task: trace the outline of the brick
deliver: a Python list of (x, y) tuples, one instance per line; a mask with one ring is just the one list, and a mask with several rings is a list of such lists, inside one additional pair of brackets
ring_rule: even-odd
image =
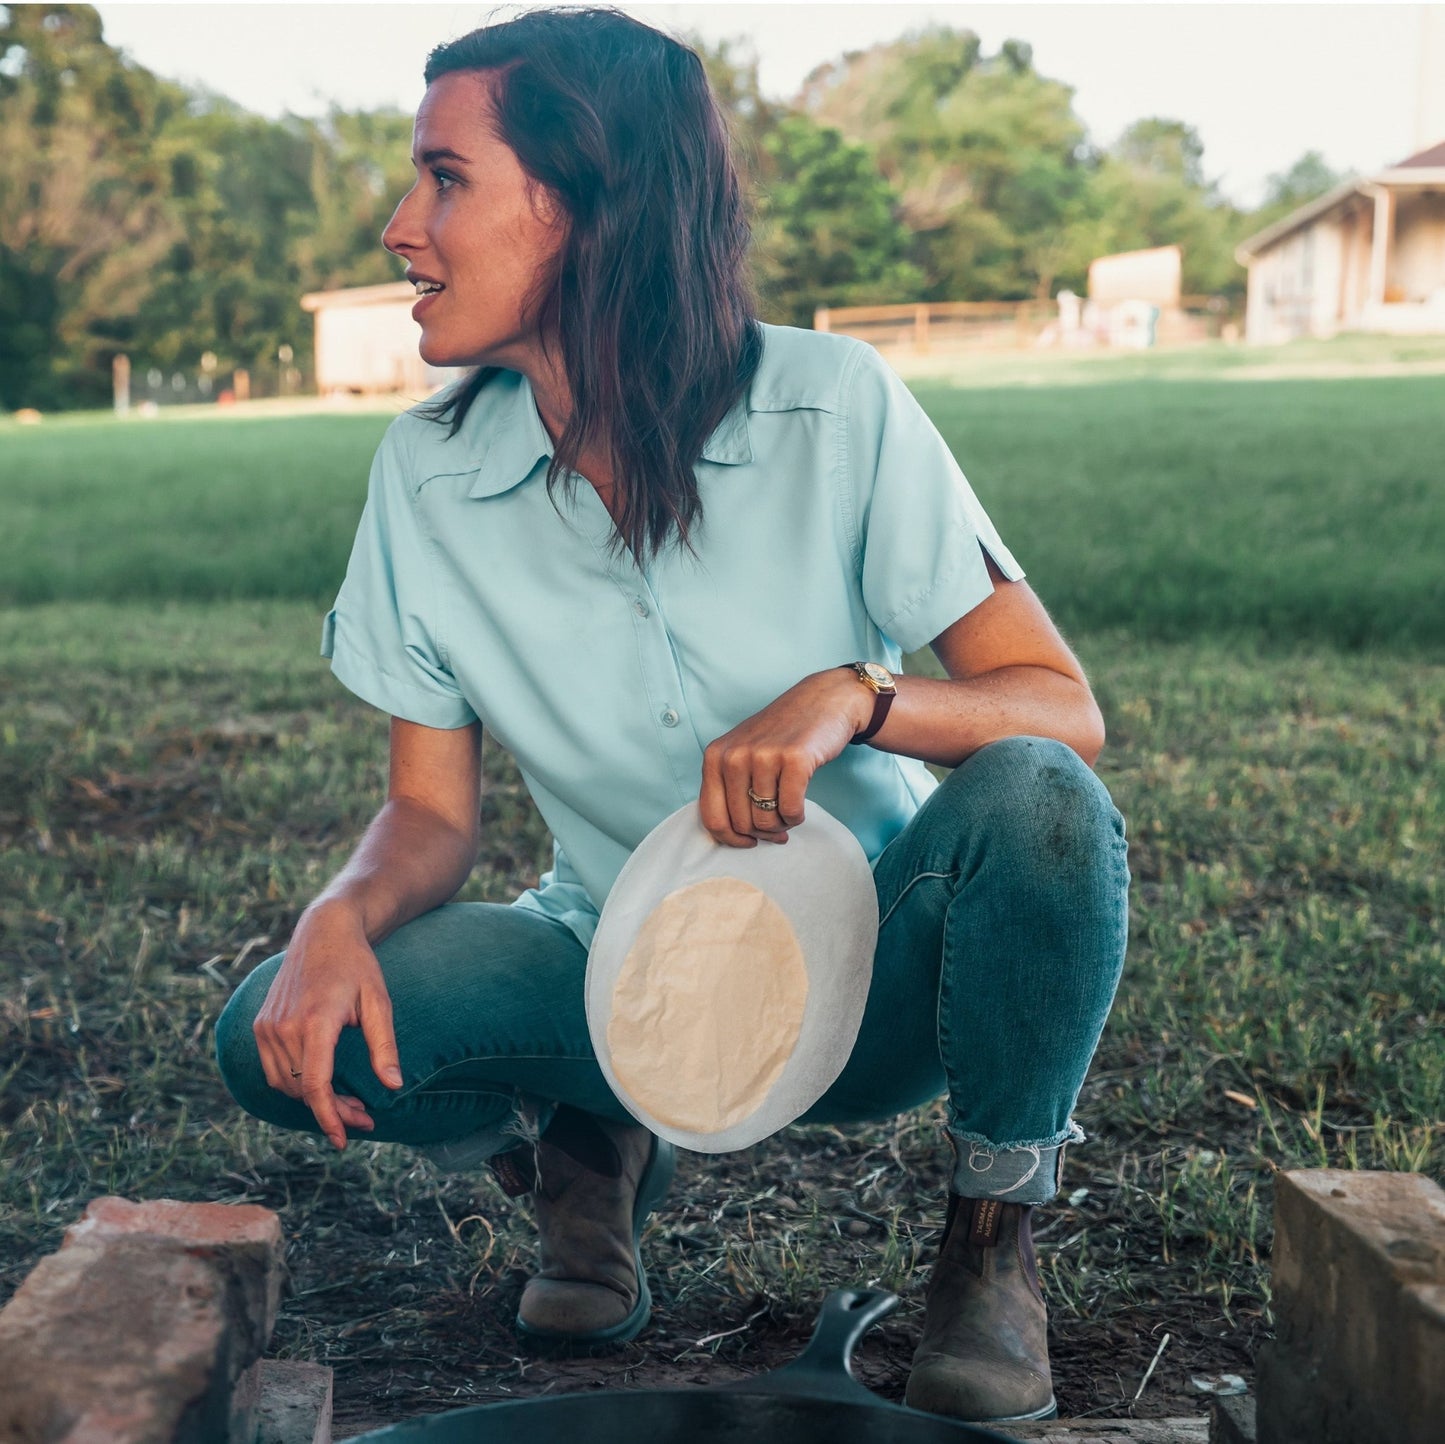
[(230, 1400), (228, 1444), (256, 1444), (260, 1402), (262, 1362), (258, 1360), (249, 1366), (233, 1384)]
[(150, 1238), (76, 1244), (40, 1261), (0, 1315), (0, 1440), (45, 1444), (212, 1444), (228, 1435), (230, 1384), (223, 1286), (209, 1265)]
[(1420, 1174), (1310, 1169), (1279, 1174), (1276, 1181), (1275, 1247), (1271, 1266), (1277, 1338), (1261, 1350), (1256, 1377), (1258, 1444), (1438, 1444), (1445, 1418), (1445, 1191)]
[(1257, 1444), (1256, 1400), (1245, 1395), (1213, 1399), (1210, 1417), (1209, 1444)]
[(247, 1374), (268, 1341), (279, 1302), (283, 1245), (276, 1215), (256, 1207), (96, 1199), (66, 1234), (62, 1249), (37, 1264), (0, 1316), (0, 1441), (51, 1444), (252, 1444), (259, 1401), (259, 1376)]
[(332, 1444), (333, 1377), (331, 1368), (305, 1362), (264, 1360), (258, 1365), (260, 1380), (260, 1397), (255, 1444)]
[(214, 1266), (228, 1288), (227, 1308), (238, 1352), (236, 1374), (262, 1355), (274, 1327), (283, 1281), (283, 1240), (279, 1220), (272, 1211), (259, 1206), (185, 1202), (164, 1199), (135, 1202), (110, 1195), (91, 1202), (80, 1220), (66, 1231), (62, 1249), (82, 1240), (101, 1240), (123, 1237), (145, 1237), (164, 1242)]

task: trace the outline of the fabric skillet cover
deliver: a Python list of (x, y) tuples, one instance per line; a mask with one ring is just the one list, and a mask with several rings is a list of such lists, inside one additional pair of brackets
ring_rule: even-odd
[(589, 1032), (599, 1063), (612, 1091), (637, 1120), (678, 1146), (709, 1153), (738, 1150), (769, 1136), (808, 1110), (838, 1077), (852, 1052), (867, 998), (878, 931), (877, 896), (868, 859), (850, 829), (809, 799), (804, 823), (790, 830), (788, 843), (735, 849), (715, 842), (701, 824), (696, 802), (689, 802), (654, 827), (626, 861), (603, 906), (587, 964), (585, 995)]

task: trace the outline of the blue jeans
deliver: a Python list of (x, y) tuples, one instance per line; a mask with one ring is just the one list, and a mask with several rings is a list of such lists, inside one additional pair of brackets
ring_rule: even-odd
[[(841, 1076), (800, 1122), (852, 1123), (886, 1118), (947, 1094), (947, 1131), (955, 1144), (954, 1192), (1024, 1203), (1046, 1202), (1059, 1187), (1064, 1144), (1084, 1136), (1070, 1116), (1116, 991), (1126, 945), (1128, 874), (1124, 823), (1102, 783), (1071, 749), (1053, 740), (1018, 736), (985, 746), (951, 771), (873, 865), (881, 919), (870, 992), (856, 1045)], [(444, 1167), (472, 1167), (542, 1128), (560, 1102), (621, 1122), (631, 1121), (595, 1063), (584, 1010), (585, 948), (564, 925), (528, 911), (496, 903), (453, 903), (434, 909), (396, 930), (376, 948), (390, 996), (404, 1086), (392, 1091), (375, 1078), (359, 1028), (343, 1028), (335, 1054), (334, 1087), (363, 1101), (376, 1126), (349, 1136), (417, 1145)], [(232, 996), (216, 1025), (218, 1060), (225, 1083), (243, 1108), (276, 1126), (320, 1132), (308, 1108), (266, 1084), (251, 1029), (284, 954), (257, 966)]]

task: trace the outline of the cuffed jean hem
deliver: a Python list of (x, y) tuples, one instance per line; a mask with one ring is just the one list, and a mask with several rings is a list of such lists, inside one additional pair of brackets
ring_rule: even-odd
[(509, 1151), (523, 1143), (536, 1143), (547, 1127), (557, 1107), (556, 1103), (518, 1091), (515, 1096), (513, 1116), (457, 1138), (415, 1146), (417, 1150), (442, 1172), (472, 1172), (484, 1166), (493, 1156)]
[(1083, 1129), (1071, 1121), (1067, 1129), (1053, 1138), (998, 1146), (980, 1135), (950, 1128), (946, 1130), (954, 1151), (955, 1164), (950, 1184), (951, 1191), (969, 1198), (992, 1198), (1019, 1204), (1043, 1204), (1052, 1199), (1061, 1187), (1064, 1152), (1068, 1143), (1084, 1141)]

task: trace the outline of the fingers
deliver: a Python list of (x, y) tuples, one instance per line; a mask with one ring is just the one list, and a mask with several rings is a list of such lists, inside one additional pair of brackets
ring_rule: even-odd
[(345, 1127), (369, 1130), (374, 1128), (374, 1121), (368, 1113), (360, 1100), (343, 1094), (334, 1094), (338, 1113)]
[[(780, 844), (787, 843), (788, 828), (804, 820), (802, 801), (811, 771), (781, 747), (759, 748), (727, 743), (719, 738), (706, 749), (699, 803), (700, 820), (717, 842), (738, 847), (752, 847), (760, 840)], [(760, 799), (777, 799), (777, 808), (762, 807), (749, 794), (749, 788)]]
[(724, 745), (719, 738), (705, 749), (699, 800), (699, 819), (714, 840), (722, 844), (737, 847), (755, 847), (758, 841), (749, 834), (737, 832), (733, 825), (722, 767)]
[[(774, 815), (782, 828), (786, 829), (801, 825), (806, 819), (805, 801), (806, 791), (810, 776), (801, 768), (785, 769), (780, 776), (775, 792), (778, 797), (778, 808)], [(763, 794), (755, 785), (754, 790)]]
[[(258, 1051), (268, 1083), (273, 1087), (291, 1097), (304, 1101), (305, 1068), (296, 1068), (290, 1057), (291, 1051), (278, 1042), (271, 1031), (257, 1028)], [(333, 1092), (331, 1096), (334, 1104), (336, 1118), (344, 1128), (372, 1130), (374, 1121), (360, 1100), (350, 1096)], [(326, 1130), (324, 1122), (323, 1129), (331, 1141), (337, 1142), (336, 1132)], [(297, 1055), (305, 1055), (299, 1043), (294, 1050)]]
[(399, 1088), (404, 1085), (394, 1033), (390, 1000), (383, 986), (362, 991), (359, 1006), (360, 1024), (369, 1051), (372, 1068), (379, 1080), (388, 1087)]
[(313, 1113), (324, 1135), (340, 1150), (344, 1149), (346, 1141), (344, 1126), (331, 1085), (335, 1045), (340, 1032), (339, 1025), (333, 1027), (324, 1022), (309, 1033), (304, 1043), (302, 1060), (301, 1099)]
[(300, 1099), (299, 1046), (294, 1052), (281, 1037), (278, 1029), (267, 1022), (263, 1016), (258, 1016), (253, 1025), (253, 1033), (256, 1039), (258, 1055), (269, 1086), (294, 1098)]
[(725, 803), (732, 832), (740, 836), (749, 836), (772, 842), (777, 828), (769, 821), (771, 813), (753, 802), (749, 795), (749, 787), (761, 798), (774, 798), (778, 764), (748, 748), (736, 747), (725, 752), (721, 759)]
[[(741, 758), (735, 774), (739, 783), (728, 785), (729, 804), (734, 801), (735, 792), (740, 792), (740, 807), (743, 813), (744, 828), (767, 841), (780, 842), (786, 840), (786, 829), (779, 819), (780, 780), (783, 769), (782, 759), (765, 753), (755, 753), (752, 759)], [(772, 801), (776, 806), (766, 807), (762, 803)]]
[(372, 1129), (373, 1121), (359, 1098), (334, 1092), (333, 1084), (336, 1045), (344, 1026), (360, 1027), (376, 1077), (388, 1088), (399, 1089), (403, 1084), (390, 1002), (378, 961), (363, 937), (344, 925), (335, 936), (320, 924), (308, 927), (305, 917), (253, 1023), (259, 1061), (270, 1087), (307, 1105), (324, 1135), (340, 1150), (346, 1145), (346, 1129)]

